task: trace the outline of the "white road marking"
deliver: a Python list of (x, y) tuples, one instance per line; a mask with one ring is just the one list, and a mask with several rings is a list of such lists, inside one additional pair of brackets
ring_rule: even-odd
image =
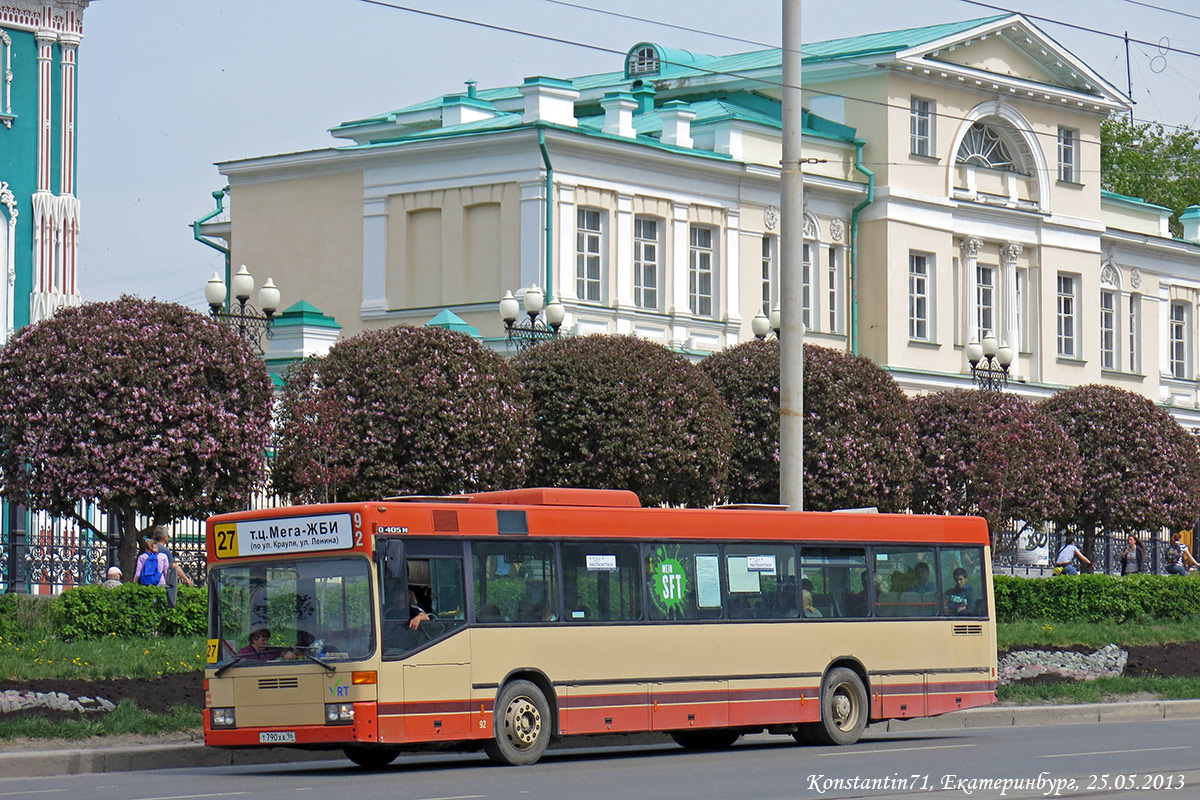
[(944, 749), (953, 749), (980, 746), (977, 744), (958, 744), (952, 745), (914, 747), (879, 749), (866, 750), (857, 748), (851, 752), (836, 752), (816, 754), (823, 757), (856, 755), (860, 756), (869, 754), (914, 751), (928, 751)]
[(469, 795), (467, 796), (439, 797), (435, 798), (424, 798), (421, 800), (478, 800), (481, 798), (486, 798), (486, 795)]
[(13, 792), (0, 792), (0, 797), (9, 796), (43, 794), (69, 791), (66, 789), (44, 789), (42, 790), (32, 790)]
[(1038, 756), (1042, 758), (1053, 758), (1087, 756), (1144, 752), (1154, 752), (1176, 750), (1192, 749), (1191, 746), (1175, 746), (1173, 747), (1160, 747), (1136, 749), (1085, 752), (1079, 753), (1050, 754)]

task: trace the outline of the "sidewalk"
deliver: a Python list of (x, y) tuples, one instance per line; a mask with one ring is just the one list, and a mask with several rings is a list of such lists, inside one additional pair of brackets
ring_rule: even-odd
[[(0, 779), (166, 768), (179, 768), (302, 762), (344, 759), (338, 751), (311, 752), (281, 748), (257, 750), (220, 750), (207, 748), (188, 735), (177, 739), (144, 739), (87, 748), (65, 746), (60, 749), (43, 742), (0, 746)], [(891, 721), (873, 726), (872, 731), (911, 732), (998, 727), (1148, 721), (1163, 719), (1200, 719), (1200, 700), (1179, 700), (1075, 705), (992, 707), (955, 712), (938, 717)], [(671, 740), (664, 734), (638, 734), (630, 736), (584, 737), (566, 740), (551, 747), (600, 747), (618, 745), (667, 743)]]

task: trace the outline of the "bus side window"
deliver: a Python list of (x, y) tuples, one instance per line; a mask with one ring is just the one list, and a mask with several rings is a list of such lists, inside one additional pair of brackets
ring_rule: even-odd
[(565, 620), (579, 622), (637, 620), (642, 618), (642, 600), (638, 551), (636, 545), (625, 543), (563, 543), (562, 548), (564, 580)]
[(869, 581), (865, 548), (821, 547), (806, 547), (801, 550), (801, 587), (810, 593), (812, 605), (803, 615), (807, 617), (831, 618), (862, 617), (869, 615)]
[(471, 546), (474, 572), (476, 620), (482, 622), (550, 622), (558, 619), (558, 579), (554, 544), (540, 542), (476, 541)]
[(722, 594), (719, 546), (715, 543), (707, 544), (663, 542), (646, 544), (644, 552), (645, 573), (650, 598), (649, 617), (654, 620), (679, 619), (719, 619), (722, 615)]
[(726, 545), (725, 552), (728, 593), (728, 617), (732, 619), (778, 619), (799, 617), (799, 599), (797, 588), (795, 547), (770, 543), (749, 545)]
[(987, 614), (986, 606), (983, 590), (983, 552), (981, 547), (945, 547), (939, 552), (943, 607), (945, 615), (954, 616), (983, 616)]
[(875, 548), (875, 570), (880, 586), (877, 602), (877, 613), (881, 616), (928, 617), (940, 615), (942, 603), (938, 588), (935, 567), (935, 551), (929, 547), (880, 546)]

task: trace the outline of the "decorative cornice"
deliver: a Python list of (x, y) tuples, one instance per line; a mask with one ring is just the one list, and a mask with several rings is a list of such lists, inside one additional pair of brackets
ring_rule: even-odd
[(0, 25), (20, 30), (35, 32), (40, 30), (53, 31), (55, 35), (83, 36), (83, 13), (91, 0), (0, 0)]

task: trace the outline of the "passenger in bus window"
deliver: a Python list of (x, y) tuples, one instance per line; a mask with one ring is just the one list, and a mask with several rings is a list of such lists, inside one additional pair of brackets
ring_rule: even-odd
[(415, 593), (410, 589), (407, 594), (407, 604), (400, 599), (406, 596), (398, 592), (393, 595), (394, 603), (384, 612), (384, 621), (402, 622), (407, 621), (410, 629), (416, 630), (422, 622), (428, 621), (430, 617), (417, 603)]
[(967, 572), (962, 566), (954, 569), (952, 573), (955, 585), (945, 592), (946, 600), (946, 609), (948, 614), (971, 614), (974, 607), (974, 592), (973, 587), (969, 585)]
[(847, 596), (847, 611), (850, 616), (866, 616), (868, 607), (868, 592), (869, 572), (865, 569), (861, 571), (860, 580), (861, 590)]
[(923, 561), (918, 561), (913, 568), (913, 573), (915, 580), (915, 584), (909, 591), (924, 593), (935, 592), (937, 588), (935, 583), (931, 580), (930, 569), (929, 565)]
[(820, 618), (822, 615), (813, 605), (812, 593), (807, 588), (802, 591), (802, 599), (804, 615), (806, 617)]

